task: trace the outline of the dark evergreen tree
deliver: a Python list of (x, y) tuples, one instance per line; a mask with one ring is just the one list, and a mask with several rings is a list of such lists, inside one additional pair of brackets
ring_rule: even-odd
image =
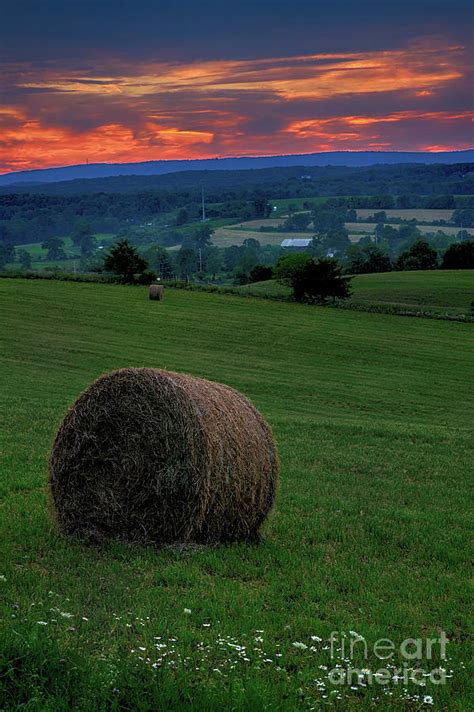
[(402, 271), (423, 270), (429, 270), (436, 269), (438, 265), (437, 252), (431, 247), (427, 241), (423, 240), (418, 240), (407, 250), (401, 253), (396, 263), (395, 268)]
[(106, 271), (112, 272), (120, 276), (123, 283), (132, 284), (138, 281), (140, 275), (146, 271), (148, 267), (147, 261), (140, 256), (136, 248), (131, 245), (127, 240), (121, 240), (112, 247), (104, 262), (104, 267)]
[(442, 269), (474, 269), (474, 241), (464, 241), (460, 243), (454, 243), (449, 247), (444, 255), (442, 263)]
[(296, 271), (292, 278), (291, 283), (294, 299), (299, 302), (318, 303), (323, 304), (329, 300), (344, 299), (349, 298), (351, 293), (350, 284), (351, 277), (343, 276), (341, 267), (336, 260), (326, 258), (322, 258), (316, 261), (310, 259), (300, 270)]

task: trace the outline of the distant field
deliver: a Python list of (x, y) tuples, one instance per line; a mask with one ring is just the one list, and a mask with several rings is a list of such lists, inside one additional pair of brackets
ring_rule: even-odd
[(263, 219), (249, 220), (235, 223), (232, 228), (233, 230), (242, 229), (250, 230), (257, 229), (257, 230), (261, 227), (277, 227), (283, 224), (285, 220), (282, 218), (269, 218)]
[(316, 206), (324, 203), (330, 198), (326, 197), (316, 197), (294, 198), (270, 200), (271, 205), (276, 207), (278, 209), (273, 213), (274, 217), (288, 217), (288, 206), (291, 205), (295, 206), (296, 211), (305, 211), (304, 203), (309, 203)]
[[(261, 232), (258, 230), (249, 230), (221, 227), (216, 230), (212, 237), (212, 243), (217, 246), (223, 248), (233, 245), (242, 245), (245, 240), (250, 238), (258, 240), (263, 245), (280, 245), (282, 241), (287, 238), (307, 237), (311, 237), (311, 234), (288, 232), (281, 232), (275, 233)], [(244, 226), (248, 223), (242, 223)]]
[[(474, 270), (436, 270), (432, 271), (394, 272), (376, 274), (358, 275), (354, 277), (351, 283), (353, 291), (352, 303), (389, 305), (416, 310), (420, 308), (438, 313), (457, 314), (470, 314), (470, 303), (474, 300)], [(258, 296), (289, 296), (290, 289), (273, 280), (247, 285), (238, 288), (241, 292)]]
[(352, 282), (354, 291), (353, 301), (358, 302), (364, 302), (388, 304), (395, 304), (402, 307), (415, 308), (421, 307), (437, 312), (470, 314), (470, 305), (474, 298), (474, 270), (434, 270), (431, 271), (395, 272), (355, 276)]
[[(420, 232), (424, 235), (430, 233), (437, 233), (438, 231), (442, 231), (447, 235), (456, 236), (461, 229), (460, 227), (432, 225), (423, 225), (421, 226), (417, 226)], [(364, 231), (362, 232), (373, 233), (375, 229), (375, 223), (346, 222), (345, 225), (347, 230), (351, 232)], [(474, 228), (464, 228), (470, 235), (474, 235)], [(393, 224), (392, 226), (395, 230), (400, 228), (400, 224)]]
[[(383, 209), (387, 216), (388, 219), (393, 218), (401, 218), (407, 220), (417, 219), (415, 220), (426, 222), (442, 220), (448, 221), (452, 220), (453, 210), (435, 209)], [(371, 216), (375, 213), (381, 211), (382, 209), (357, 209), (356, 212), (359, 219), (367, 218)]]

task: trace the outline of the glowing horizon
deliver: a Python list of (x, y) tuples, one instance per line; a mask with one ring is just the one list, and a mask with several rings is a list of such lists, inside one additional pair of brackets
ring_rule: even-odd
[(318, 52), (239, 59), (231, 58), (171, 61), (153, 61), (123, 57), (103, 57), (100, 62), (82, 59), (4, 62), (0, 83), (0, 173), (91, 163), (130, 163), (158, 160), (184, 160), (319, 153), (338, 151), (415, 151), (436, 152), (466, 150), (474, 145), (472, 130), (473, 112), (465, 106), (469, 85), (469, 65), (466, 46), (441, 38), (418, 37), (403, 47), (389, 49)]

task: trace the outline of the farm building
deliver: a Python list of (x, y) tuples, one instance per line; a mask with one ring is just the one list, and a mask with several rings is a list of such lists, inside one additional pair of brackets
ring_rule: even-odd
[(309, 248), (312, 242), (312, 238), (298, 238), (294, 239), (284, 239), (281, 244), (281, 248), (288, 250), (295, 251), (303, 251)]

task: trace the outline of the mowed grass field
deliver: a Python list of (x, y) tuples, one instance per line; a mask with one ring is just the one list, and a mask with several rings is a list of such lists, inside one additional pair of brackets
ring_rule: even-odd
[[(420, 310), (446, 314), (471, 314), (471, 304), (474, 300), (474, 270), (432, 270), (422, 271), (395, 272), (357, 275), (351, 281), (352, 293), (351, 302), (362, 305), (393, 306), (415, 311)], [(291, 292), (290, 288), (280, 284), (275, 279), (237, 287), (239, 291), (245, 294), (270, 297), (289, 296)]]
[[(212, 294), (168, 290), (164, 302), (149, 302), (146, 288), (1, 279), (0, 283), (1, 533), (0, 709), (56, 710), (234, 710), (405, 709), (472, 710), (468, 676), (470, 598), (467, 581), (472, 519), (469, 491), (473, 452), (472, 407), (473, 328), (465, 324), (352, 312)], [(251, 398), (273, 427), (281, 455), (281, 483), (276, 509), (259, 544), (158, 551), (112, 544), (98, 550), (59, 536), (47, 511), (47, 460), (52, 439), (66, 409), (90, 382), (106, 371), (125, 366), (153, 366), (188, 372), (230, 384)], [(435, 643), (430, 660), (424, 643), (421, 659), (407, 660), (398, 650), (405, 638), (438, 638), (443, 629), (448, 637), (446, 660)], [(373, 672), (388, 668), (389, 682), (382, 685), (375, 676), (333, 685), (332, 669), (347, 670), (348, 665)], [(440, 666), (446, 669), (446, 684), (434, 685), (420, 673), (417, 684), (400, 679), (406, 666), (429, 671)], [(369, 651), (359, 642), (352, 652), (327, 642), (333, 630), (338, 641), (364, 635)], [(389, 638), (396, 648), (392, 658), (380, 660), (372, 650), (379, 638)]]
[(395, 272), (374, 274), (358, 275), (353, 280), (354, 301), (361, 303), (374, 303), (388, 305), (395, 305), (414, 309), (421, 308), (434, 312), (450, 314), (471, 314), (471, 304), (474, 300), (474, 270), (433, 270), (429, 271)]

